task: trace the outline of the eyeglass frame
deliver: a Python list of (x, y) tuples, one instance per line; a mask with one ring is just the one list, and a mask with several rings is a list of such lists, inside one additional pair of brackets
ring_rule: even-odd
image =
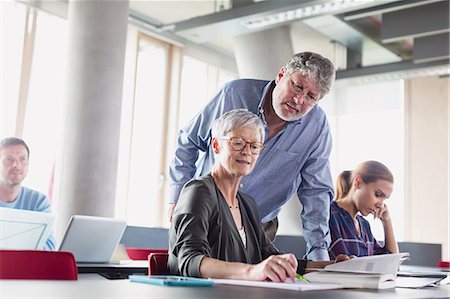
[[(247, 144), (250, 144), (250, 151), (252, 154), (253, 155), (260, 155), (263, 150), (264, 150), (265, 146), (265, 144), (261, 142), (251, 142), (247, 141), (240, 137), (236, 137), (222, 136), (224, 137), (220, 137), (220, 139), (231, 141), (230, 144), (233, 150), (237, 151), (241, 151), (245, 149), (247, 146)], [(233, 139), (239, 139), (243, 141), (244, 142), (244, 146), (242, 148), (238, 149), (236, 149), (233, 145)], [(258, 153), (254, 153), (251, 146), (255, 144), (260, 145), (261, 147)]]
[[(303, 86), (301, 86), (292, 79), (292, 74), (287, 74), (286, 72), (285, 76), (289, 79), (289, 86), (292, 91), (297, 95), (295, 96), (303, 95)], [(307, 93), (304, 98), (304, 102), (311, 108), (316, 106), (319, 102), (321, 98), (318, 95), (317, 99), (315, 99), (309, 95)]]
[(1, 163), (2, 163), (8, 167), (13, 166), (17, 163), (19, 165), (24, 166), (22, 165), (26, 165), (29, 163), (29, 159), (24, 157), (14, 158), (9, 156), (5, 156), (0, 158)]

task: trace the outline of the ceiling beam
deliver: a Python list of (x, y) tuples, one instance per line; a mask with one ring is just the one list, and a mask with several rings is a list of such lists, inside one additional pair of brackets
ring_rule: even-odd
[(424, 63), (415, 63), (411, 60), (394, 63), (384, 64), (365, 67), (359, 68), (342, 70), (336, 72), (336, 80), (358, 77), (376, 75), (394, 73), (404, 72), (411, 71), (419, 71), (422, 69), (428, 69), (440, 67), (447, 69), (447, 75), (450, 67), (450, 59), (445, 59), (443, 60), (435, 61)]
[(402, 10), (393, 12), (386, 13), (382, 15), (383, 20), (381, 30), (381, 38), (384, 43), (396, 41), (413, 37), (421, 37), (450, 31), (449, 12), (449, 0), (434, 2), (427, 4)]
[[(238, 35), (254, 32), (255, 30), (248, 28), (243, 25), (244, 21), (253, 18), (292, 9), (309, 6), (326, 2), (323, 0), (307, 0), (303, 1), (293, 0), (269, 0), (265, 1), (255, 2), (253, 4), (238, 6), (230, 9), (207, 15), (197, 17), (173, 24), (175, 33), (195, 42), (201, 43), (216, 39), (219, 37), (232, 37)], [(264, 27), (263, 30), (271, 28), (269, 27)], [(277, 27), (282, 24), (276, 24)]]
[(413, 56), (414, 62), (418, 63), (432, 61), (436, 60), (449, 59), (450, 57), (450, 32), (445, 32), (447, 33), (438, 34), (414, 39), (414, 43)]
[(377, 5), (377, 6), (360, 9), (352, 11), (342, 14), (342, 18), (347, 21), (369, 17), (374, 15), (381, 14), (401, 10), (434, 2), (443, 1), (441, 0), (392, 0), (385, 4)]
[(385, 4), (393, 0), (379, 0), (375, 1), (367, 0), (349, 1), (333, 2), (329, 0), (266, 0), (247, 5), (237, 7), (219, 12), (174, 23), (174, 32), (178, 35), (198, 43), (201, 43), (220, 38), (230, 37), (278, 27), (296, 21), (324, 15), (344, 13), (356, 9)]

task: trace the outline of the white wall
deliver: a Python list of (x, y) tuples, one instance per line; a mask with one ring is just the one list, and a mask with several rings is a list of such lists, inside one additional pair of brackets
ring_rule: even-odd
[(443, 244), (443, 259), (447, 261), (450, 257), (449, 251), (450, 227), (450, 186), (449, 163), (450, 150), (449, 125), (449, 106), (450, 82), (449, 78), (428, 77), (408, 80), (405, 84), (405, 91), (406, 99), (405, 104), (406, 112), (405, 117), (406, 159), (406, 196), (405, 205), (406, 217), (405, 221), (406, 231), (405, 237), (408, 241), (438, 243)]

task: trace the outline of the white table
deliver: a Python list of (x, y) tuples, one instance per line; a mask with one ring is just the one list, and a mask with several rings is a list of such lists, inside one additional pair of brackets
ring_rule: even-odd
[(176, 299), (183, 298), (190, 299), (215, 298), (234, 299), (241, 298), (252, 299), (295, 298), (356, 299), (410, 298), (450, 298), (450, 285), (417, 290), (413, 289), (367, 290), (348, 289), (340, 290), (302, 292), (286, 290), (218, 285), (211, 287), (169, 287), (130, 282), (129, 280), (108, 280), (96, 274), (79, 274), (79, 281), (10, 280), (0, 280), (0, 298), (53, 298), (111, 298), (115, 299), (122, 298), (161, 298)]

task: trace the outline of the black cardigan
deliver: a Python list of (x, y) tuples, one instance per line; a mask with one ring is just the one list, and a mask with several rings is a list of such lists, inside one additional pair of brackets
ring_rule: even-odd
[[(182, 191), (173, 216), (173, 221), (169, 231), (169, 250), (168, 269), (173, 274), (187, 276), (200, 277), (200, 261), (205, 256), (229, 262), (240, 262), (250, 264), (257, 264), (271, 255), (281, 254), (267, 237), (262, 228), (256, 204), (250, 197), (242, 193), (238, 192), (237, 196), (243, 224), (246, 236), (246, 248), (243, 244), (226, 201), (214, 181), (210, 174), (188, 182)], [(305, 263), (301, 262), (303, 269)]]

